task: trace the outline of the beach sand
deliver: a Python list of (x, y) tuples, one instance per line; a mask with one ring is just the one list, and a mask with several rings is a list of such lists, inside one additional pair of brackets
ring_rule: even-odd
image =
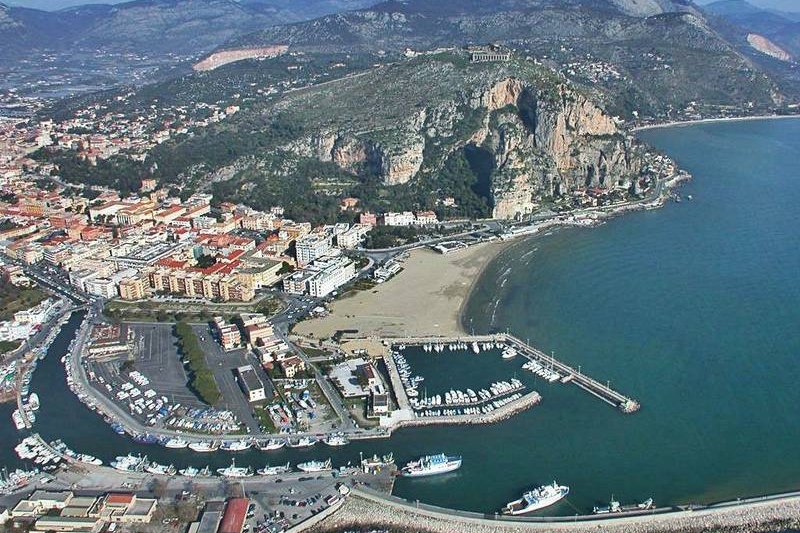
[(326, 317), (304, 321), (295, 327), (294, 332), (299, 335), (317, 338), (329, 338), (339, 330), (358, 330), (360, 336), (388, 336), (456, 335), (464, 333), (460, 323), (461, 311), (474, 283), (484, 268), (505, 246), (499, 243), (484, 243), (443, 256), (426, 248), (412, 251), (404, 264), (404, 270), (388, 281), (370, 290), (347, 295), (332, 304), (331, 313)]

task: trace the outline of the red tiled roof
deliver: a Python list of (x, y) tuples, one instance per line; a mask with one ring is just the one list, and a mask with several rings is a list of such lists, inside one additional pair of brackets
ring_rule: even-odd
[(109, 494), (106, 498), (106, 504), (129, 504), (133, 502), (134, 495), (129, 493), (119, 493), (117, 494)]
[(223, 518), (216, 533), (241, 533), (243, 528), (249, 504), (249, 499), (243, 498), (236, 498), (228, 500)]

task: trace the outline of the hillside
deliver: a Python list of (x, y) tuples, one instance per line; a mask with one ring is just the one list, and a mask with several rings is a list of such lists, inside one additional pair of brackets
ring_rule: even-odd
[(328, 222), (337, 216), (339, 198), (356, 195), (367, 209), (435, 209), (440, 198), (453, 197), (458, 208), (450, 214), (509, 218), (532, 211), (540, 202), (552, 202), (582, 187), (629, 188), (640, 175), (645, 149), (618, 127), (616, 122), (584, 92), (547, 67), (522, 57), (495, 63), (471, 64), (465, 53), (445, 53), (403, 60), (325, 83), (291, 91), (243, 109), (228, 120), (157, 146), (143, 164), (114, 159), (92, 168), (67, 159), (58, 151), (40, 153), (61, 166), (64, 178), (84, 180), (88, 177), (154, 175), (166, 183), (211, 185), (218, 199), (241, 201), (256, 206), (285, 205), (288, 213)]
[(293, 22), (321, 16), (343, 9), (354, 9), (370, 4), (365, 0), (306, 0), (295, 2), (288, 0), (275, 0), (243, 3), (233, 0), (136, 0), (114, 5), (87, 5), (50, 12), (0, 4), (0, 57), (8, 57), (35, 49), (50, 48), (94, 48), (143, 54), (198, 54), (212, 49), (233, 38), (271, 25)]
[(743, 0), (722, 0), (706, 5), (704, 9), (742, 28), (742, 34), (757, 35), (767, 40), (775, 46), (786, 52), (790, 56), (783, 59), (787, 61), (800, 59), (800, 13), (786, 13), (759, 8)]
[[(709, 23), (692, 3), (681, 1), (588, 0), (504, 0), (488, 3), (476, 0), (432, 2), (424, 0), (409, 0), (404, 2), (388, 1), (366, 9), (333, 15), (310, 21), (270, 27), (226, 43), (223, 48), (280, 44), (295, 50), (383, 50), (400, 52), (406, 48), (421, 50), (437, 47), (499, 41), (547, 60), (558, 69), (576, 71), (575, 80), (599, 88), (597, 97), (605, 99), (615, 114), (630, 118), (633, 112), (653, 116), (666, 116), (694, 101), (717, 105), (738, 105), (751, 102), (761, 105), (772, 105), (784, 99), (779, 84), (764, 73), (763, 67), (746, 55)], [(783, 73), (773, 72), (777, 78)]]

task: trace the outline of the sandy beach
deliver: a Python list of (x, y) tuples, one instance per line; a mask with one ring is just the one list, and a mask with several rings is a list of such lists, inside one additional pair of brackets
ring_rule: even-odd
[(683, 121), (676, 121), (635, 127), (630, 131), (641, 131), (646, 130), (685, 126), (708, 123), (731, 122), (765, 120), (771, 120), (800, 118), (800, 115), (764, 115), (762, 116), (730, 117), (724, 118), (714, 118)]
[(331, 313), (323, 318), (309, 320), (298, 324), (294, 331), (300, 335), (318, 338), (329, 338), (339, 330), (358, 330), (360, 336), (396, 336), (455, 335), (464, 333), (460, 323), (461, 310), (475, 282), (484, 268), (506, 245), (498, 243), (484, 243), (443, 256), (426, 248), (412, 251), (404, 264), (404, 270), (388, 281), (370, 290), (348, 295), (333, 303)]

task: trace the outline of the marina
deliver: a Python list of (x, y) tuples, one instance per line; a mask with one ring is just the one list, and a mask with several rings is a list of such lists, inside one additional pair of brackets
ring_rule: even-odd
[[(521, 400), (525, 386), (517, 377), (491, 383), (485, 388), (452, 389), (442, 393), (429, 394), (423, 391), (425, 377), (413, 374), (411, 365), (402, 353), (410, 347), (416, 347), (432, 357), (447, 353), (470, 353), (476, 355), (483, 353), (499, 354), (504, 361), (525, 360), (521, 368), (549, 383), (573, 384), (582, 390), (625, 413), (635, 413), (640, 407), (638, 402), (585, 374), (507, 333), (484, 336), (402, 338), (382, 339), (383, 343), (392, 347), (392, 356), (386, 359), (392, 383), (400, 406), (406, 405), (415, 418), (455, 417), (491, 413), (494, 409)], [(469, 363), (480, 365), (480, 359)]]

